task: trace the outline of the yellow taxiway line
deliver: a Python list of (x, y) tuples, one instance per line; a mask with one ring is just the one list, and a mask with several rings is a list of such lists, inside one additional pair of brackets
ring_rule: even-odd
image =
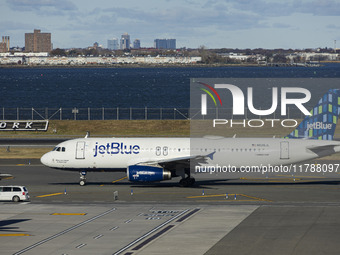
[(54, 196), (61, 195), (65, 193), (52, 193), (54, 194), (49, 194), (37, 196), (36, 197), (40, 198)]
[[(124, 177), (113, 181), (111, 182), (114, 183), (118, 182), (127, 178), (127, 176)], [(99, 186), (101, 186), (101, 187), (105, 185), (103, 184)]]
[(114, 183), (118, 182), (127, 178), (127, 176), (124, 177), (117, 180), (112, 181), (112, 183)]

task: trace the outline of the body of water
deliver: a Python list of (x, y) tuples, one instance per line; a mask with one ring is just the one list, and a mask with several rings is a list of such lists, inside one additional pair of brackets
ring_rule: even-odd
[(37, 108), (47, 107), (52, 108), (70, 108), (75, 107), (84, 108), (88, 107), (97, 108), (103, 107), (110, 108), (119, 107), (126, 108), (130, 107), (137, 108), (149, 107), (154, 108), (170, 108), (174, 107), (185, 108), (190, 107), (190, 78), (319, 78), (340, 78), (340, 64), (327, 64), (321, 67), (210, 67), (164, 68), (22, 68), (0, 68), (0, 107), (11, 108), (28, 108), (32, 107)]

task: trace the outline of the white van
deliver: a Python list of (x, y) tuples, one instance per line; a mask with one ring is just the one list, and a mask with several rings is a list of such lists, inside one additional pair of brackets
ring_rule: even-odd
[(15, 202), (24, 201), (29, 201), (30, 199), (28, 191), (25, 186), (0, 186), (0, 201), (11, 201)]

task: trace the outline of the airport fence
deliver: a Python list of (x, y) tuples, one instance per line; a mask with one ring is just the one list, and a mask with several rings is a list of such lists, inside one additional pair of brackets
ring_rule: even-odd
[[(201, 115), (200, 109), (182, 108), (122, 108), (116, 107), (118, 108), (2, 108), (0, 114), (0, 120), (163, 120), (161, 119), (168, 120), (170, 119), (179, 120), (214, 118), (219, 119), (278, 119), (283, 118), (280, 114), (276, 112), (268, 116), (260, 116), (252, 114), (247, 108), (245, 111), (245, 115), (236, 116), (232, 114), (232, 108), (227, 108), (223, 109), (219, 108), (208, 108), (206, 116)], [(286, 119), (299, 119), (304, 118), (303, 114), (299, 111), (290, 111), (288, 107)]]

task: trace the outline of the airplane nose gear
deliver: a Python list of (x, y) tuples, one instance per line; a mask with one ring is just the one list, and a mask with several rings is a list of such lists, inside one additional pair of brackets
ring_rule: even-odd
[(86, 183), (86, 176), (87, 172), (85, 171), (81, 171), (80, 174), (80, 183), (79, 181), (80, 186), (84, 186)]

